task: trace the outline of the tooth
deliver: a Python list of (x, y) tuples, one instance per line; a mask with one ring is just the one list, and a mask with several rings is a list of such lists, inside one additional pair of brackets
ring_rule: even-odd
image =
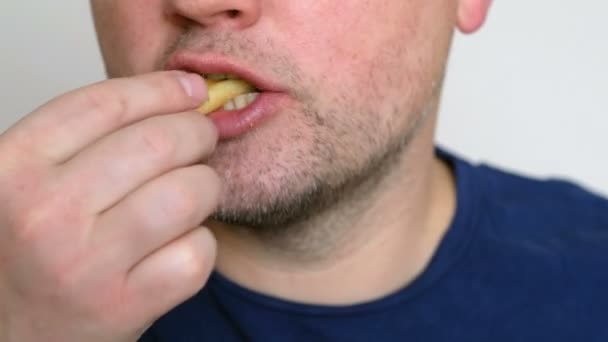
[(216, 82), (214, 83), (207, 80), (208, 88), (208, 97), (210, 98), (197, 109), (203, 114), (208, 114), (223, 107), (225, 103), (240, 95), (249, 93), (255, 91), (254, 87), (246, 82), (241, 80), (228, 80)]
[(226, 75), (227, 79), (232, 79), (236, 80), (237, 79), (241, 79), (238, 76), (230, 74), (228, 74)]
[(260, 93), (248, 93), (247, 96), (247, 100), (248, 104), (253, 103), (257, 98), (259, 94)]
[(240, 109), (244, 108), (248, 105), (247, 98), (246, 94), (238, 96), (237, 97), (233, 99), (233, 100), (236, 105), (236, 109)]
[(224, 104), (223, 109), (228, 111), (232, 111), (237, 109), (236, 106), (236, 104), (234, 100), (230, 100)]

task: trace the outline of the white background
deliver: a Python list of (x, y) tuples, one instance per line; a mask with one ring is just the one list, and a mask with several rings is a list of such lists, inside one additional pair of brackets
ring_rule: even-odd
[[(571, 179), (608, 195), (608, 102), (608, 3), (596, 0), (561, 1), (551, 0), (497, 0), (484, 31), (472, 36), (457, 35), (450, 63), (438, 133), (440, 144), (475, 161), (483, 161), (538, 177), (558, 176)], [(0, 104), (0, 132), (20, 117), (54, 96), (73, 88), (105, 78), (96, 44), (87, 1), (78, 0), (45, 1), (21, 0), (0, 2)]]

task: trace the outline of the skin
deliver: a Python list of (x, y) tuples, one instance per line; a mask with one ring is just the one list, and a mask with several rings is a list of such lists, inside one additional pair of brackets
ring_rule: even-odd
[[(285, 299), (318, 304), (350, 304), (379, 298), (406, 285), (425, 268), (449, 224), (455, 209), (455, 190), (449, 167), (433, 157), (433, 138), (441, 83), (454, 26), (471, 33), (482, 25), (490, 0), (335, 1), (235, 0), (91, 0), (102, 53), (111, 79), (52, 99), (0, 136), (0, 253), (0, 341), (133, 341), (156, 319), (201, 289), (213, 267), (242, 285)], [(156, 72), (177, 49), (228, 56), (285, 86), (287, 98), (277, 115), (240, 139), (219, 142), (211, 121), (191, 111), (205, 99), (206, 87), (199, 76), (176, 72)]]
[[(209, 223), (220, 241), (218, 270), (239, 283), (273, 295), (315, 303), (345, 303), (377, 297), (405, 284), (421, 270), (448, 224), (454, 204), (453, 191), (445, 165), (432, 159), (434, 122), (445, 65), (454, 26), (458, 25), (465, 33), (477, 30), (489, 5), (489, 1), (379, 1), (353, 2), (317, 1), (313, 4), (293, 1), (122, 1), (92, 1), (98, 34), (110, 77), (144, 73), (161, 67), (172, 53), (183, 50), (229, 56), (287, 88), (289, 99), (276, 117), (240, 139), (221, 143), (207, 163), (221, 175), (225, 190), (218, 210)], [(376, 251), (364, 247), (376, 244), (383, 249), (391, 249), (393, 259), (413, 261), (405, 277), (383, 277), (388, 283), (368, 288), (340, 291), (341, 295), (325, 298), (323, 290), (330, 279), (371, 278), (400, 265), (371, 264), (363, 268), (372, 272), (350, 272), (354, 266), (370, 260)], [(404, 242), (389, 248), (384, 244), (400, 235)], [(379, 221), (380, 217), (392, 217), (391, 223)], [(433, 219), (419, 213), (433, 213)]]
[[(289, 100), (276, 118), (241, 139), (221, 144), (208, 163), (222, 175), (226, 187), (218, 215), (219, 219), (258, 230), (276, 227), (280, 231), (323, 209), (334, 200), (329, 194), (342, 194), (347, 183), (371, 177), (381, 159), (389, 158), (408, 137), (422, 114), (432, 110), (442, 77), (456, 5), (445, 1), (389, 3), (368, 2), (354, 5), (325, 1), (313, 5), (302, 3), (252, 1), (217, 3), (198, 2), (186, 1), (134, 1), (124, 4), (118, 1), (93, 1), (98, 33), (110, 77), (135, 75), (162, 68), (168, 55), (180, 50), (224, 54), (234, 57), (258, 72), (288, 88)], [(225, 12), (230, 9), (240, 10), (240, 17), (230, 18)], [(328, 16), (341, 18), (339, 23), (327, 21)], [(322, 203), (318, 207), (309, 203)]]

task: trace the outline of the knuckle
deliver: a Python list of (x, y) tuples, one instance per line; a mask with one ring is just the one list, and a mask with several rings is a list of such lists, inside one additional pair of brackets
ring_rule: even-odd
[(109, 120), (121, 120), (129, 111), (129, 104), (126, 98), (119, 93), (110, 90), (100, 85), (94, 87), (89, 91), (83, 93), (84, 100), (84, 105), (91, 111), (98, 114), (97, 117), (106, 118)]
[(138, 131), (136, 135), (140, 142), (145, 153), (156, 159), (164, 161), (169, 161), (173, 155), (174, 157), (177, 147), (177, 143), (172, 133), (166, 128), (156, 125), (151, 124), (151, 122), (147, 122), (147, 124), (141, 127)]
[(37, 191), (30, 193), (30, 197), (14, 203), (9, 209), (8, 217), (12, 235), (15, 240), (22, 244), (29, 244), (44, 238), (54, 232), (61, 231), (63, 232), (71, 230), (76, 227), (81, 227), (87, 224), (86, 219), (82, 212), (76, 209), (80, 206), (77, 200), (71, 200), (70, 197), (55, 191)]
[(35, 241), (39, 238), (42, 231), (47, 229), (46, 227), (55, 225), (57, 212), (53, 203), (54, 199), (47, 197), (40, 197), (28, 204), (22, 205), (14, 210), (10, 216), (13, 238), (20, 243), (29, 243)]
[(75, 296), (85, 277), (87, 271), (84, 267), (83, 260), (86, 256), (74, 256), (70, 258), (57, 258), (60, 260), (55, 260), (53, 264), (47, 266), (50, 270), (51, 275), (47, 281), (50, 289), (51, 287), (59, 295), (61, 294), (67, 298), (70, 298)]
[(166, 215), (180, 218), (190, 224), (196, 224), (201, 215), (199, 205), (199, 200), (196, 195), (196, 191), (191, 186), (179, 182), (175, 182), (166, 193), (165, 197), (163, 210)]

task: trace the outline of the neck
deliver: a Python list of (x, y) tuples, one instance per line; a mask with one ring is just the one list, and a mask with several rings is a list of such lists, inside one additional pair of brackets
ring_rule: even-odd
[(267, 295), (297, 302), (326, 305), (345, 305), (374, 300), (394, 292), (410, 283), (426, 268), (449, 224), (455, 210), (455, 192), (452, 176), (448, 166), (434, 157), (432, 140), (434, 123), (430, 119), (389, 171), (367, 188), (362, 186), (361, 196), (350, 196), (331, 209), (304, 223), (305, 227), (298, 227), (297, 233), (276, 239), (261, 237), (246, 229), (238, 229), (213, 222), (209, 224), (216, 236), (219, 246), (216, 268), (223, 275), (245, 287)]

